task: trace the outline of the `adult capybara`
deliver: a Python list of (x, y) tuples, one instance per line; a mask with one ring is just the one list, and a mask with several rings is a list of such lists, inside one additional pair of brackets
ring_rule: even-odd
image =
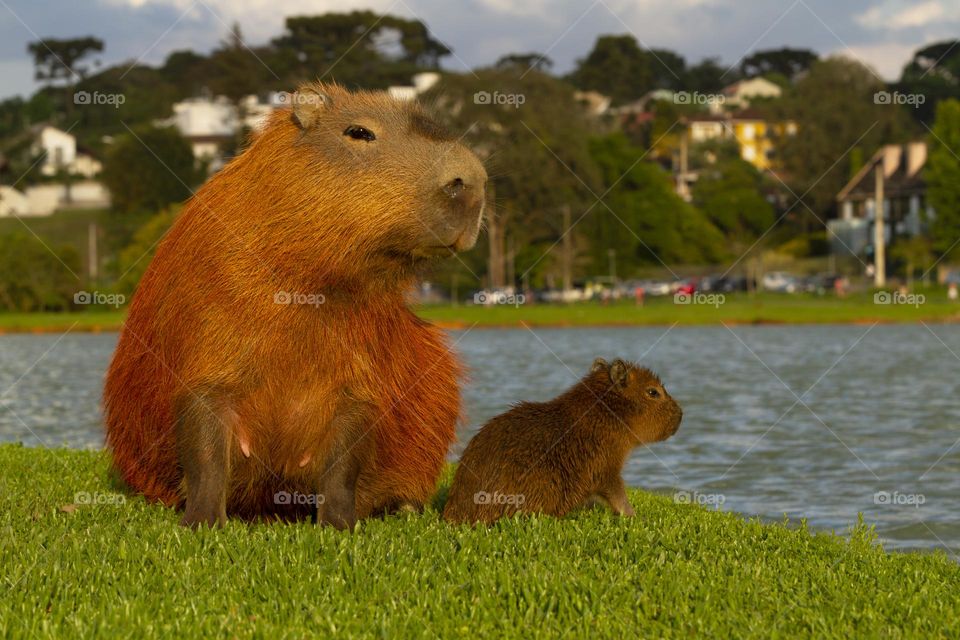
[(245, 517), (302, 515), (302, 504), (319, 503), (318, 519), (343, 528), (370, 514), (423, 504), (433, 492), (459, 417), (458, 364), (441, 331), (414, 316), (404, 298), (425, 264), (475, 244), (484, 205), (485, 171), (477, 158), (415, 104), (397, 102), (384, 93), (351, 93), (336, 85), (309, 84), (291, 96), (291, 108), (276, 111), (248, 149), (208, 181), (187, 204), (160, 246), (134, 297), (106, 381), (104, 401), (108, 444), (123, 480), (150, 499), (185, 507), (182, 524), (223, 524), (228, 513)]
[(598, 501), (606, 504), (618, 515), (633, 515), (634, 511), (628, 500), (621, 474), (627, 455), (638, 445), (664, 440), (677, 432), (682, 418), (681, 406), (666, 392), (658, 377), (649, 370), (618, 359), (611, 364), (597, 358), (588, 374), (556, 399), (542, 403), (525, 402), (490, 420), (469, 443), (462, 456), (449, 492), (443, 515), (445, 520), (457, 523), (491, 522), (519, 511), (545, 514), (560, 517), (589, 502)]

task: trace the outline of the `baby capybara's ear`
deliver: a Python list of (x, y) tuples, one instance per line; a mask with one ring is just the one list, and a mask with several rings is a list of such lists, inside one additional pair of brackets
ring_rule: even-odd
[(591, 373), (604, 372), (608, 371), (610, 366), (605, 359), (598, 357), (594, 361), (591, 367)]
[(624, 388), (627, 386), (628, 380), (629, 369), (622, 359), (616, 359), (610, 366), (610, 379), (618, 388)]
[(293, 109), (293, 118), (301, 129), (307, 129), (317, 122), (321, 113), (331, 108), (333, 103), (328, 93), (316, 85), (307, 84), (300, 86), (296, 92), (290, 96)]

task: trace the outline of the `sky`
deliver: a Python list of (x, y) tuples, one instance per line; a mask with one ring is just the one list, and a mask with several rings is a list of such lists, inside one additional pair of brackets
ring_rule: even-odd
[(455, 52), (444, 63), (453, 72), (490, 64), (506, 52), (545, 52), (554, 60), (556, 72), (565, 72), (589, 51), (598, 35), (631, 33), (646, 47), (674, 49), (690, 63), (714, 56), (730, 67), (752, 51), (783, 47), (810, 48), (822, 55), (845, 54), (869, 65), (885, 80), (896, 79), (914, 51), (924, 45), (960, 35), (960, 0), (403, 0), (0, 0), (0, 98), (35, 91), (32, 62), (26, 51), (27, 43), (43, 37), (63, 38), (94, 35), (107, 43), (100, 59), (104, 65), (136, 61), (159, 65), (170, 51), (189, 48), (204, 53), (215, 47), (236, 21), (249, 45), (263, 44), (283, 31), (284, 16), (364, 9), (424, 20), (433, 34)]

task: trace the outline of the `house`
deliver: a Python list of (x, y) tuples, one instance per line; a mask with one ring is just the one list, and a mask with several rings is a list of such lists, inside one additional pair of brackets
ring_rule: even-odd
[(725, 87), (722, 91), (725, 105), (735, 109), (744, 109), (750, 106), (751, 100), (759, 98), (769, 99), (778, 98), (783, 94), (780, 86), (762, 77), (756, 77), (739, 81)]
[(235, 145), (241, 126), (255, 132), (261, 129), (270, 113), (285, 102), (280, 96), (285, 94), (273, 93), (266, 102), (261, 102), (257, 96), (248, 96), (241, 101), (239, 106), (224, 96), (190, 98), (173, 105), (173, 117), (158, 124), (162, 126), (175, 126), (190, 145), (196, 159), (207, 163), (211, 172), (218, 170), (225, 164), (225, 152)]
[(877, 174), (878, 168), (882, 177), (883, 201), (884, 245), (889, 245), (894, 238), (915, 236), (923, 232), (927, 221), (935, 214), (927, 202), (923, 171), (927, 158), (927, 143), (920, 141), (901, 145), (886, 145), (877, 151), (837, 195), (839, 218), (828, 221), (828, 227), (835, 242), (835, 251), (844, 253), (850, 251), (862, 256), (873, 243), (876, 216)]
[(412, 85), (396, 86), (392, 86), (388, 87), (387, 91), (393, 98), (403, 101), (410, 101), (429, 90), (438, 83), (441, 77), (439, 73), (435, 72), (423, 72), (414, 75), (412, 78)]
[(706, 113), (702, 115), (692, 116), (686, 119), (689, 141), (694, 144), (716, 139), (732, 139), (736, 141), (740, 150), (741, 158), (752, 164), (759, 170), (766, 170), (771, 168), (775, 162), (776, 144), (779, 137), (796, 135), (797, 130), (796, 123), (771, 121), (757, 111), (747, 109), (734, 112), (719, 114)]
[(101, 171), (102, 167), (101, 163), (88, 153), (78, 149), (75, 136), (54, 126), (48, 125), (39, 125), (32, 130), (33, 140), (31, 147), (31, 155), (43, 157), (39, 167), (40, 173), (45, 176), (52, 177), (61, 172), (91, 178)]
[(7, 185), (0, 186), (0, 217), (17, 217), (46, 216), (63, 209), (97, 209), (109, 207), (110, 203), (109, 193), (102, 183), (93, 178), (103, 169), (101, 163), (89, 153), (78, 147), (75, 136), (52, 125), (39, 124), (17, 135), (31, 158), (36, 156), (39, 173), (49, 179), (24, 188)]

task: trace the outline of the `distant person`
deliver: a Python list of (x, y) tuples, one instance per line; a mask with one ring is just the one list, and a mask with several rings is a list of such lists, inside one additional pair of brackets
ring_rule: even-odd
[(948, 285), (947, 296), (949, 301), (954, 302), (958, 301), (958, 286), (956, 282), (952, 282)]
[(846, 278), (839, 277), (834, 279), (834, 287), (835, 293), (838, 298), (844, 298), (846, 295), (846, 289), (847, 283)]
[(635, 289), (635, 296), (636, 306), (640, 307), (644, 307), (645, 289), (641, 286), (637, 286)]

